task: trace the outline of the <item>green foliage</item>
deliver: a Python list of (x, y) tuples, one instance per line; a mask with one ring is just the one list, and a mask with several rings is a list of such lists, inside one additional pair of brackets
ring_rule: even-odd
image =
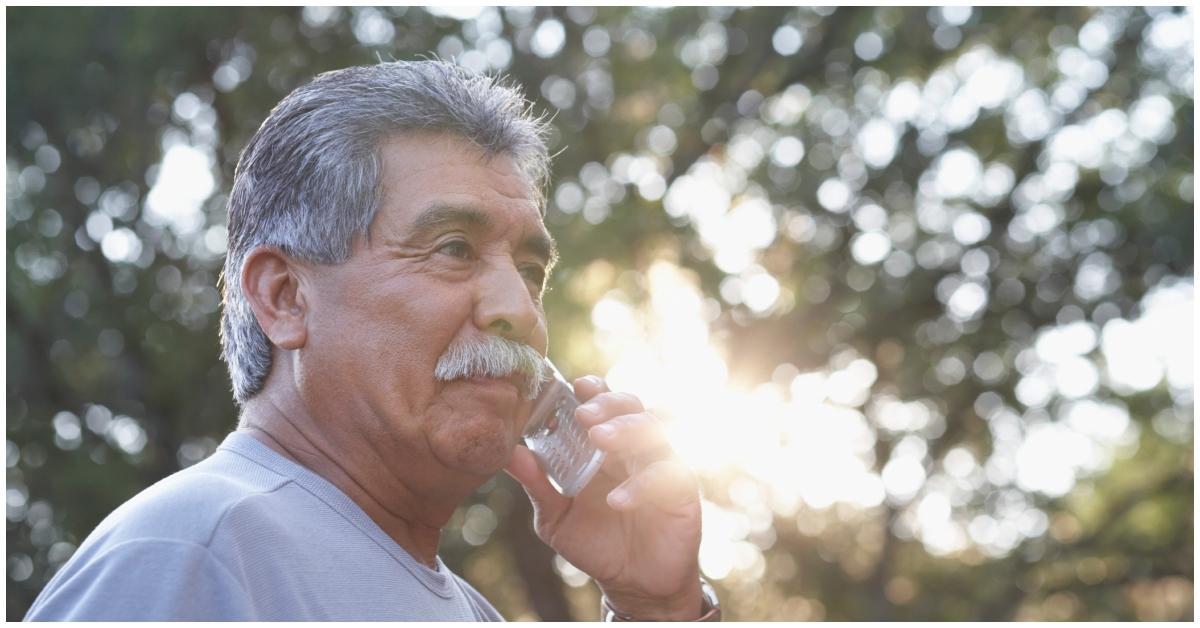
[[(859, 454), (889, 493), (872, 505), (800, 503), (795, 509), (767, 506), (780, 487), (742, 468), (704, 471), (705, 499), (723, 511), (767, 514), (734, 544), (745, 560), (719, 574), (729, 619), (765, 620), (1189, 619), (1193, 612), (1193, 385), (1170, 372), (1132, 388), (1113, 381), (1111, 355), (1096, 339), (1150, 311), (1153, 294), (1191, 294), (1194, 252), (1193, 75), (1191, 13), (1171, 8), (543, 8), (489, 9), (466, 20), (417, 8), (12, 8), (7, 14), (7, 465), (8, 619), (19, 619), (47, 580), (104, 515), (147, 485), (209, 454), (237, 420), (217, 339), (225, 198), (240, 149), (279, 98), (320, 71), (435, 53), (511, 77), (554, 121), (556, 159), (547, 222), (561, 244), (562, 261), (546, 301), (555, 358), (568, 373), (607, 372), (612, 356), (592, 321), (598, 301), (619, 298), (644, 314), (654, 293), (651, 268), (664, 261), (694, 280), (733, 384), (749, 389), (766, 382), (786, 391), (797, 372), (833, 373), (870, 363), (868, 395), (840, 403), (867, 425), (872, 445)], [(512, 619), (595, 619), (595, 589), (533, 538), (525, 495), (506, 477), (496, 477), (456, 514), (446, 532), (442, 556)], [(1085, 399), (1129, 421), (1100, 448), (1096, 465), (1073, 472), (1067, 491), (1043, 490), (1014, 478), (1013, 451), (1043, 427), (1071, 425), (1070, 414)], [(1074, 323), (1093, 339), (1068, 367), (1045, 367), (1038, 339)], [(937, 550), (948, 534), (920, 528), (937, 492), (951, 495), (951, 528), (975, 531), (956, 549)], [(914, 451), (927, 480), (916, 495), (897, 495), (884, 468)], [(183, 145), (213, 177), (176, 177), (164, 156)], [(925, 424), (897, 428), (886, 402), (924, 403)], [(1069, 377), (1090, 369), (1105, 376), (1072, 393)], [(689, 181), (717, 185), (690, 197)], [(1049, 372), (1050, 393), (1035, 390)]]

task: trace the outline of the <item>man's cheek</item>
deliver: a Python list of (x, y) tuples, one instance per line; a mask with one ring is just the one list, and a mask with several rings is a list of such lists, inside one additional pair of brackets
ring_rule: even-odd
[(468, 468), (481, 473), (491, 473), (497, 471), (507, 464), (513, 448), (519, 440), (519, 428), (510, 413), (501, 413), (469, 396), (451, 395), (447, 397), (441, 396), (425, 416), (426, 433), (435, 455), (446, 464)]
[(524, 432), (524, 428), (528, 423), (532, 410), (533, 404), (533, 400), (528, 400), (522, 399), (518, 406), (515, 414), (513, 427), (514, 435), (519, 439)]

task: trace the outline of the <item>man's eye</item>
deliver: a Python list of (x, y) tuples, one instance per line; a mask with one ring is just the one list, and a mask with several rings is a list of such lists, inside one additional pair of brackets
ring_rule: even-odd
[(543, 286), (546, 278), (546, 272), (544, 268), (537, 266), (528, 266), (522, 269), (522, 274), (527, 280), (532, 282), (540, 288)]
[(462, 240), (452, 240), (438, 247), (437, 251), (460, 259), (471, 259), (473, 253), (469, 244)]

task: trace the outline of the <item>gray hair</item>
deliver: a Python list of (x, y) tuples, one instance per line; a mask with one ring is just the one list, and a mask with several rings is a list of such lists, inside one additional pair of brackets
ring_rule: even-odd
[(366, 236), (381, 199), (379, 146), (386, 140), (406, 131), (449, 132), (471, 141), (488, 156), (508, 155), (531, 182), (533, 198), (544, 212), (543, 190), (549, 175), (550, 157), (546, 148), (547, 121), (533, 115), (521, 92), (495, 77), (475, 74), (441, 59), (353, 67), (324, 73), (286, 96), (271, 112), (240, 155), (228, 204), (228, 251), (222, 275), (223, 307), (220, 337), (236, 400), (241, 405), (260, 391), (271, 368), (272, 347), (242, 292), (240, 276), (245, 256), (257, 246), (275, 246), (284, 253), (316, 263), (338, 264), (348, 259), (355, 237)]

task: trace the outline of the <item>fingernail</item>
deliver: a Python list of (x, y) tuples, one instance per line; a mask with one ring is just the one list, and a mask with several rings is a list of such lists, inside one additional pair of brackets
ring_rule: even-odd
[(617, 507), (623, 506), (629, 503), (630, 497), (628, 491), (619, 487), (608, 494), (608, 501), (612, 506)]
[(608, 440), (616, 433), (612, 426), (604, 424), (593, 427), (590, 431), (594, 437), (596, 437), (602, 440)]
[(587, 417), (593, 418), (599, 415), (599, 408), (597, 404), (591, 403), (586, 403), (578, 407), (577, 412)]
[(603, 384), (603, 380), (599, 376), (589, 375), (584, 378), (590, 383), (595, 386), (600, 386)]

